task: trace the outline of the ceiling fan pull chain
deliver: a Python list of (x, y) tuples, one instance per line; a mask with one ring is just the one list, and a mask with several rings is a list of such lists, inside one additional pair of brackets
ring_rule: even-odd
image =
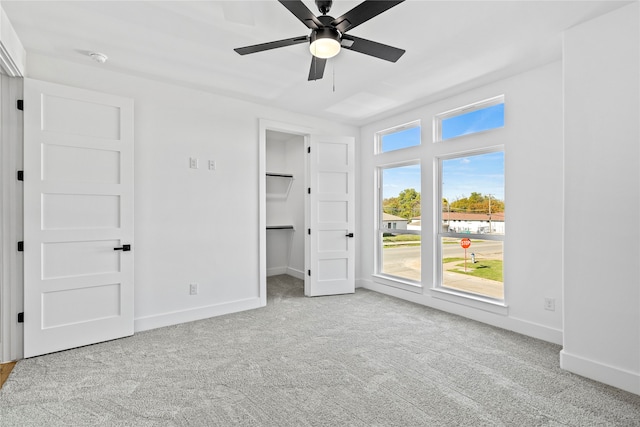
[(333, 77), (333, 91), (335, 94), (335, 66), (332, 67)]

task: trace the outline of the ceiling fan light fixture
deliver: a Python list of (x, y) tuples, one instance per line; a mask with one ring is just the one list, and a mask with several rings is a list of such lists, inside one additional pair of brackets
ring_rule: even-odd
[(327, 59), (335, 56), (341, 51), (340, 34), (335, 28), (321, 28), (312, 32), (311, 37), (310, 50), (311, 54), (318, 58)]

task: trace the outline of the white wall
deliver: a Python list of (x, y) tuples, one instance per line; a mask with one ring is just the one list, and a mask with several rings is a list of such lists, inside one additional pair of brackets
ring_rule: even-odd
[[(562, 342), (562, 223), (561, 219), (562, 193), (562, 63), (556, 62), (551, 64), (445, 100), (424, 106), (362, 128), (358, 155), (361, 161), (359, 175), (360, 210), (357, 214), (360, 222), (358, 285), (556, 343)], [(434, 198), (435, 184), (433, 169), (433, 157), (448, 151), (463, 151), (476, 148), (482, 145), (503, 145), (505, 153), (505, 172), (506, 234), (504, 244), (504, 274), (507, 309), (492, 312), (482, 305), (470, 306), (435, 298), (430, 289), (435, 278), (434, 259), (436, 224), (428, 219), (428, 212), (435, 213), (440, 206), (434, 206)], [(420, 119), (422, 134), (422, 146), (409, 149), (413, 157), (422, 161), (423, 289), (417, 293), (378, 283), (371, 277), (374, 272), (375, 225), (373, 221), (375, 205), (374, 190), (374, 167), (377, 161), (374, 152), (374, 132)], [(432, 119), (435, 114), (503, 94), (505, 95), (505, 127), (468, 139), (462, 138), (436, 144), (432, 142)], [(531, 224), (541, 224), (541, 215), (557, 214), (558, 220), (532, 230)], [(557, 311), (544, 310), (544, 298), (555, 298)], [(389, 161), (399, 160), (402, 153), (387, 155)]]
[[(258, 223), (259, 218), (258, 163), (259, 117), (306, 127), (326, 133), (356, 136), (355, 128), (212, 94), (125, 75), (91, 64), (86, 66), (37, 55), (29, 55), (27, 77), (130, 97), (135, 101), (135, 307), (136, 331), (259, 306)], [(199, 283), (199, 296), (189, 296), (188, 284)], [(189, 168), (189, 156), (200, 159), (200, 168), (196, 170)], [(217, 168), (213, 173), (206, 168), (208, 159), (216, 160)]]
[[(612, 385), (640, 394), (640, 252), (638, 247), (640, 227), (640, 124), (639, 80), (640, 76), (639, 9), (638, 2), (573, 28), (565, 34), (564, 57), (565, 83), (565, 158), (564, 345), (561, 362), (563, 368)], [(608, 223), (613, 213), (616, 223), (624, 226), (613, 227)]]

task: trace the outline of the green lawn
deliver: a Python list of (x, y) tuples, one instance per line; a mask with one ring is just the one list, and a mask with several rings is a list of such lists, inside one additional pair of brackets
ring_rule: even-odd
[[(503, 260), (484, 260), (478, 261), (474, 264), (468, 259), (466, 264), (467, 272), (465, 273), (464, 268), (465, 264), (463, 262), (456, 265), (457, 268), (453, 270), (457, 273), (465, 274), (473, 276), (498, 281), (503, 282)], [(457, 259), (450, 259), (453, 261)]]
[[(383, 247), (386, 248), (402, 247), (413, 246), (421, 246), (421, 236), (417, 235), (403, 234), (392, 236), (383, 236)], [(388, 243), (395, 243), (393, 244), (386, 244)]]
[(421, 236), (419, 235), (405, 234), (398, 234), (400, 235), (390, 236), (384, 236), (383, 239), (384, 242), (400, 242), (411, 241), (420, 242), (421, 240)]

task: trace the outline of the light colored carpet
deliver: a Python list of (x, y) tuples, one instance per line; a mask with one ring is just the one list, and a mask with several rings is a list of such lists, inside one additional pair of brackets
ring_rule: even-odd
[(531, 426), (640, 426), (640, 397), (561, 371), (557, 363), (561, 347), (366, 290), (359, 290), (353, 295), (312, 298), (303, 298), (301, 281), (285, 276), (275, 276), (268, 280), (269, 300), (265, 308), (139, 333), (133, 337), (20, 361), (0, 392), (0, 426), (114, 425), (143, 426)]

